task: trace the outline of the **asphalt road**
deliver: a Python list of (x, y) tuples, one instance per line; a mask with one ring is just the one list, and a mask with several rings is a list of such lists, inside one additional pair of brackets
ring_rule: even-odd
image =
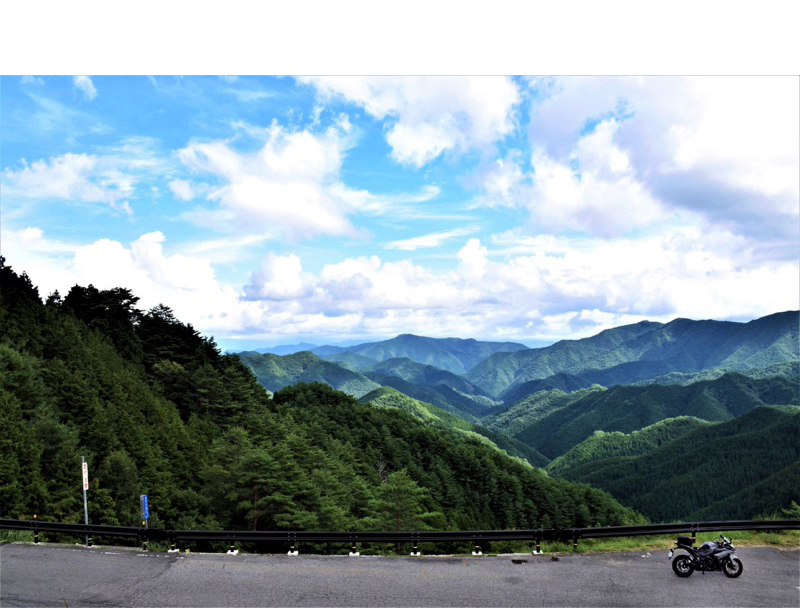
[(512, 556), (452, 557), (379, 557), (194, 554), (145, 553), (111, 548), (88, 549), (61, 545), (8, 544), (0, 546), (0, 606), (25, 606), (385, 606), (720, 606), (797, 607), (800, 603), (800, 550), (781, 550), (766, 547), (738, 549), (745, 571), (739, 579), (729, 579), (720, 573), (696, 574), (686, 580), (674, 576), (664, 551), (657, 554), (626, 553), (560, 556), (557, 562), (549, 556), (518, 555), (528, 562), (514, 565)]

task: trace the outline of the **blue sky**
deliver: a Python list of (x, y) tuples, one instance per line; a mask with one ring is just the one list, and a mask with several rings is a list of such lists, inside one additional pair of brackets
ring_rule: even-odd
[(28, 273), (44, 295), (79, 284), (131, 287), (145, 309), (162, 302), (228, 350), (304, 341), (319, 343), (380, 339), (403, 333), (542, 343), (590, 335), (605, 328), (646, 319), (664, 321), (679, 317), (745, 320), (799, 306), (798, 85), (795, 77), (262, 77), (4, 76), (1, 81), (2, 141), (2, 253), (10, 266)]

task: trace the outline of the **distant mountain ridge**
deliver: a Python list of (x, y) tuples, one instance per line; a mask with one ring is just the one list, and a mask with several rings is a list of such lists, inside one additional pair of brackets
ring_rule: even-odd
[(432, 338), (407, 334), (401, 334), (392, 339), (376, 342), (371, 342), (344, 348), (328, 355), (320, 355), (335, 360), (348, 353), (369, 359), (376, 363), (395, 358), (406, 358), (418, 363), (434, 366), (446, 371), (461, 375), (494, 353), (528, 350), (527, 345), (511, 342), (491, 342), (457, 338)]
[(665, 324), (645, 322), (609, 329), (589, 338), (561, 341), (549, 347), (493, 354), (468, 372), (465, 377), (494, 397), (504, 397), (525, 383), (540, 381), (561, 375), (562, 381), (567, 379), (577, 386), (626, 384), (676, 372), (689, 373), (719, 367), (741, 371), (760, 368), (775, 364), (799, 360), (798, 346), (800, 313), (795, 310), (771, 315), (745, 323), (677, 319)]
[(300, 382), (321, 382), (357, 398), (377, 389), (381, 386), (363, 375), (322, 359), (307, 351), (282, 356), (269, 353), (260, 353), (248, 351), (238, 354), (239, 358), (253, 371), (257, 379), (264, 387), (273, 392)]

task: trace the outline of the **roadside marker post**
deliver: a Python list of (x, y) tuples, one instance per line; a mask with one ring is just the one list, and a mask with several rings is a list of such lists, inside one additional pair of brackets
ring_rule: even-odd
[[(83, 494), (84, 508), (84, 522), (88, 527), (88, 512), (87, 491), (89, 487), (88, 466), (83, 455), (81, 456), (82, 463)], [(88, 532), (85, 537), (85, 541), (87, 548), (91, 545)]]
[[(149, 512), (148, 495), (143, 493), (140, 497), (140, 504), (142, 521), (142, 525), (146, 531), (148, 528)], [(145, 533), (143, 544), (143, 549), (148, 551), (148, 538)]]

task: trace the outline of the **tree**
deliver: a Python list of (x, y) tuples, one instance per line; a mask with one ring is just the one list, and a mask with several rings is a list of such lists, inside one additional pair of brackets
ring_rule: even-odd
[(444, 525), (444, 515), (437, 510), (430, 509), (434, 502), (426, 489), (419, 486), (408, 474), (404, 469), (389, 474), (385, 482), (378, 487), (375, 498), (376, 523), (378, 528), (384, 530), (402, 531), (431, 529), (431, 523), (436, 522)]

